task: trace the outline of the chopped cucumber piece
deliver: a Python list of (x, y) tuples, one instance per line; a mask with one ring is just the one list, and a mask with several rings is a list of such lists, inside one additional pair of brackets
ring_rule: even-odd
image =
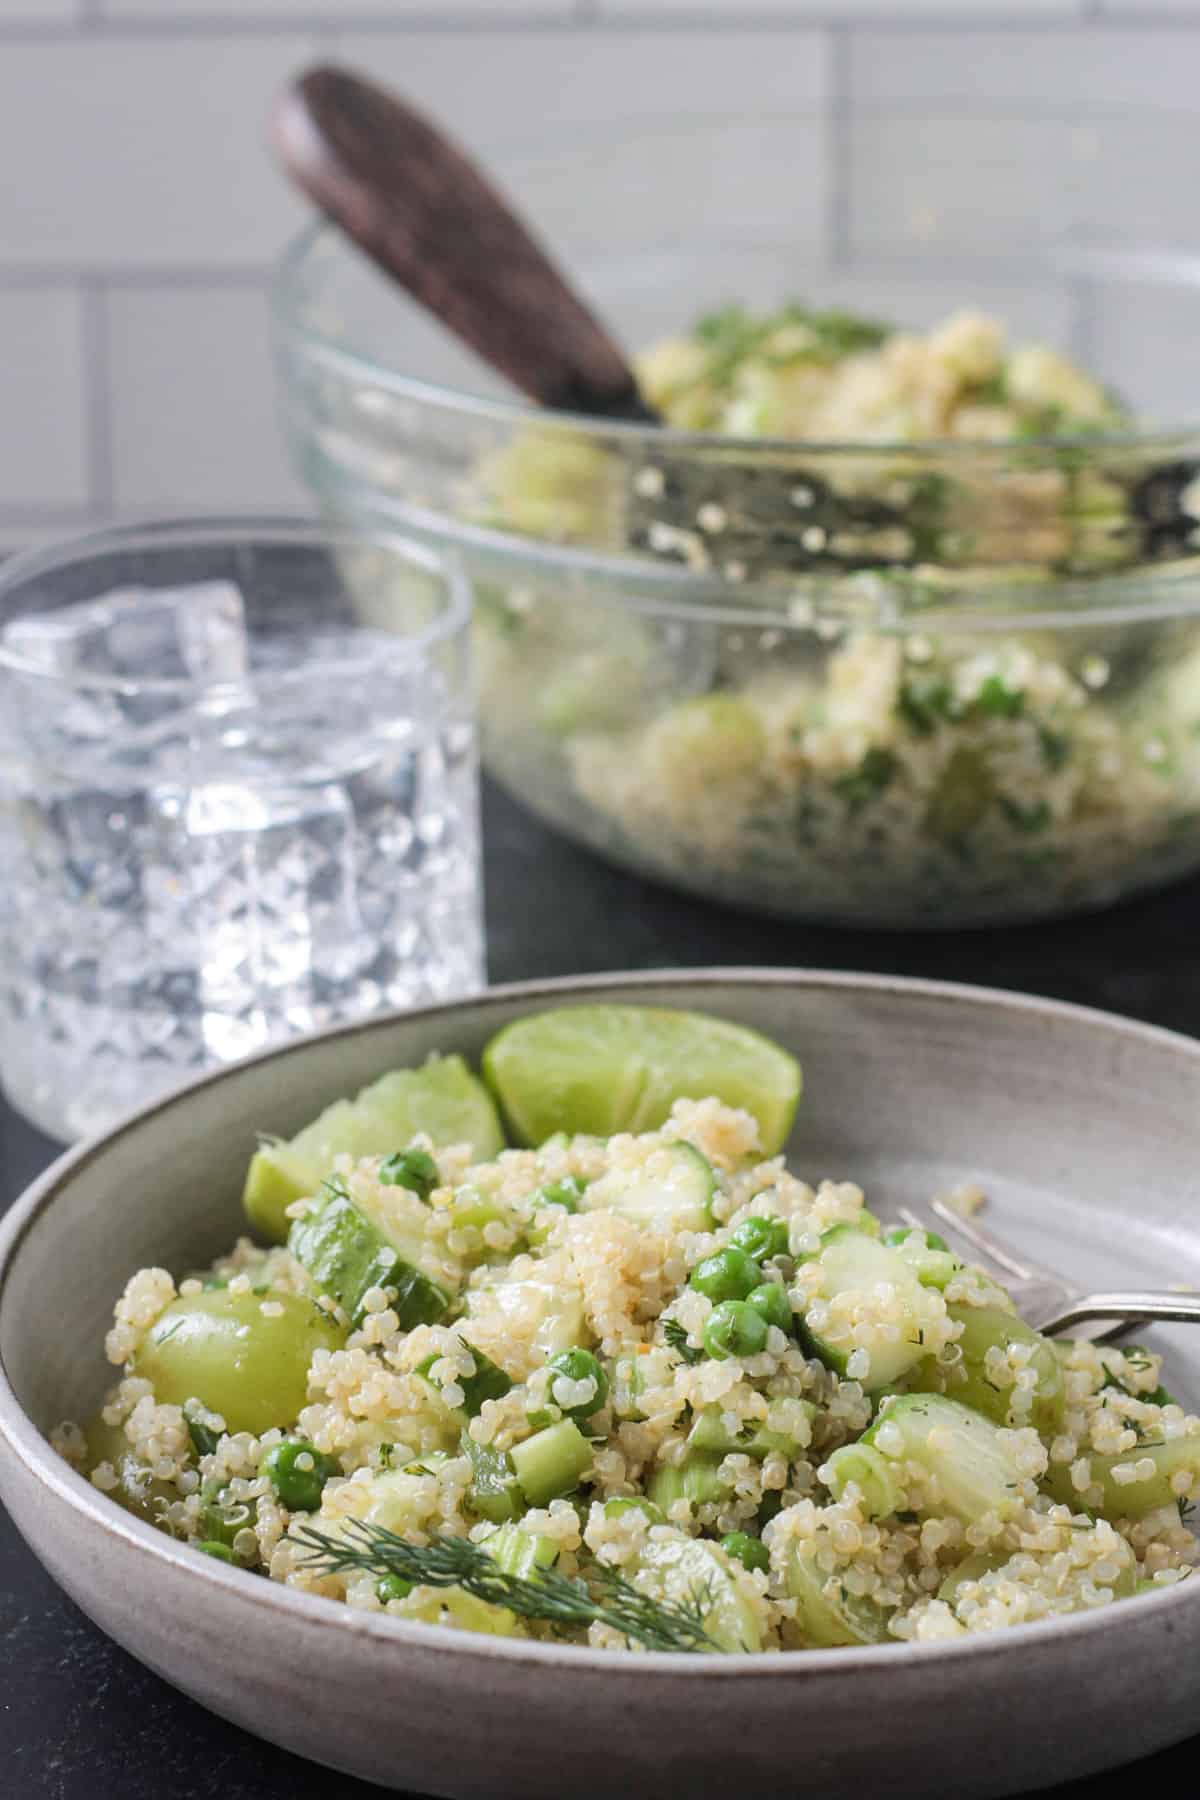
[(963, 1267), (962, 1263), (948, 1248), (943, 1240), (935, 1234), (901, 1228), (887, 1231), (882, 1241), (897, 1252), (913, 1269), (922, 1284), (942, 1291)]
[(436, 1588), (417, 1586), (406, 1596), (397, 1599), (389, 1608), (389, 1616), (411, 1619), (428, 1624), (445, 1624), (462, 1630), (507, 1637), (524, 1635), (524, 1629), (517, 1617), (508, 1609), (482, 1600), (458, 1587)]
[[(995, 1585), (988, 1577), (1002, 1578), (1011, 1558), (1011, 1553), (977, 1551), (967, 1557), (946, 1575), (936, 1595), (955, 1612), (967, 1588), (982, 1581), (988, 1587)], [(1121, 1560), (1120, 1572), (1114, 1581), (1100, 1584), (1109, 1588), (1115, 1598), (1131, 1598), (1137, 1590), (1136, 1564), (1132, 1552), (1123, 1541), (1117, 1540), (1108, 1552)]]
[(356, 1503), (356, 1515), (368, 1523), (382, 1527), (402, 1537), (420, 1527), (427, 1511), (427, 1487), (422, 1485), (435, 1470), (437, 1463), (432, 1456), (403, 1470), (385, 1470), (373, 1474), (366, 1485), (363, 1499)]
[(796, 1621), (809, 1643), (815, 1647), (846, 1647), (889, 1642), (888, 1623), (894, 1609), (883, 1608), (868, 1597), (855, 1595), (833, 1575), (824, 1576), (811, 1558), (802, 1554), (798, 1545), (788, 1551), (785, 1572), (787, 1594), (797, 1603)]
[(328, 1182), (302, 1218), (293, 1221), (287, 1246), (323, 1292), (335, 1298), (356, 1326), (362, 1320), (364, 1296), (374, 1287), (386, 1288), (394, 1293), (393, 1306), (403, 1330), (441, 1319), (449, 1304), (449, 1296), (405, 1256), (350, 1198), (344, 1186)]
[[(1073, 1483), (1069, 1465), (1053, 1462), (1041, 1485), (1054, 1500), (1070, 1506), (1076, 1512), (1089, 1511), (1109, 1520), (1138, 1519), (1161, 1507), (1174, 1507), (1179, 1499), (1170, 1481), (1181, 1470), (1192, 1476), (1193, 1484), (1200, 1480), (1200, 1437), (1186, 1436), (1164, 1442), (1140, 1443), (1127, 1452), (1109, 1455), (1089, 1454), (1090, 1484), (1082, 1493)], [(1150, 1472), (1129, 1476), (1125, 1473), (1147, 1462), (1152, 1466)], [(1123, 1471), (1123, 1479), (1118, 1479), (1117, 1470)]]
[(620, 1358), (614, 1366), (610, 1398), (614, 1417), (623, 1421), (644, 1421), (645, 1415), (640, 1406), (640, 1398), (645, 1389), (645, 1377), (640, 1365), (641, 1359), (635, 1356)]
[[(718, 1403), (702, 1408), (694, 1422), (687, 1438), (689, 1449), (720, 1453), (721, 1457), (735, 1452), (762, 1459), (777, 1450), (790, 1460), (801, 1454), (811, 1437), (802, 1443), (795, 1436), (774, 1430), (761, 1423), (746, 1427), (736, 1436), (729, 1433), (722, 1422), (722, 1408)], [(801, 1402), (809, 1419), (815, 1417), (817, 1408), (812, 1402)]]
[(491, 1160), (503, 1146), (504, 1140), (491, 1096), (459, 1056), (433, 1059), (419, 1069), (392, 1071), (361, 1091), (356, 1098), (336, 1101), (291, 1140), (264, 1143), (250, 1162), (242, 1202), (251, 1227), (269, 1241), (284, 1242), (288, 1234), (287, 1206), (316, 1192), (340, 1153), (358, 1157), (388, 1154), (406, 1146), (417, 1133), (425, 1132), (436, 1145), (471, 1143), (477, 1161)]
[[(947, 1369), (931, 1357), (917, 1366), (906, 1382), (909, 1390), (944, 1393), (1000, 1424), (1032, 1424), (1043, 1437), (1052, 1437), (1060, 1430), (1064, 1404), (1063, 1367), (1052, 1343), (1014, 1314), (999, 1308), (952, 1305), (947, 1308), (952, 1319), (963, 1326), (956, 1342), (962, 1359)], [(1014, 1387), (995, 1382), (988, 1372), (988, 1353), (995, 1348), (1006, 1353), (1011, 1345), (1027, 1346), (1030, 1352), (1027, 1367), (1033, 1370), (1037, 1379), (1031, 1410), (1019, 1416), (1011, 1414)]]
[(522, 1332), (527, 1331), (531, 1318), (537, 1321), (531, 1345), (548, 1359), (559, 1352), (586, 1341), (587, 1333), (582, 1296), (576, 1289), (560, 1287), (552, 1282), (535, 1277), (527, 1277), (517, 1280), (502, 1280), (467, 1291), (466, 1302), (468, 1319), (490, 1317), (498, 1314), (519, 1320)]
[(585, 1472), (591, 1467), (594, 1453), (592, 1446), (572, 1420), (565, 1419), (540, 1431), (512, 1448), (511, 1459), (521, 1488), (530, 1506), (537, 1507), (574, 1490)]
[(684, 700), (662, 715), (647, 733), (646, 751), (659, 780), (672, 784), (679, 781), (717, 785), (730, 780), (743, 780), (762, 766), (767, 750), (766, 733), (754, 709), (747, 702), (730, 693), (718, 692)]
[(205, 1482), (200, 1491), (200, 1515), (199, 1528), (204, 1540), (220, 1542), (231, 1548), (238, 1533), (248, 1527), (253, 1528), (256, 1515), (254, 1509), (243, 1501), (220, 1498), (227, 1488), (227, 1482), (219, 1477)]
[(637, 718), (643, 705), (644, 672), (629, 657), (605, 651), (585, 651), (548, 674), (535, 703), (537, 717), (544, 730), (555, 737), (566, 737), (578, 732), (607, 731), (630, 726)]
[(513, 1521), (499, 1527), (482, 1540), (482, 1546), (505, 1573), (527, 1578), (553, 1566), (559, 1553), (559, 1545), (555, 1540), (526, 1531)]
[(970, 1585), (979, 1582), (985, 1575), (1001, 1570), (1009, 1559), (1009, 1552), (989, 1552), (977, 1551), (969, 1555), (952, 1569), (942, 1582), (937, 1592), (937, 1598), (954, 1610), (965, 1589)]
[[(87, 1456), (85, 1466), (88, 1474), (105, 1461), (111, 1465), (117, 1478), (117, 1486), (108, 1490), (109, 1496), (126, 1510), (152, 1524), (161, 1523), (166, 1507), (179, 1499), (179, 1491), (173, 1482), (155, 1480), (150, 1466), (136, 1458), (121, 1425), (110, 1425), (98, 1414), (86, 1428)], [(207, 1487), (201, 1499), (211, 1495)], [(216, 1532), (208, 1531), (207, 1536), (216, 1536)]]
[(646, 1482), (647, 1497), (668, 1517), (673, 1504), (682, 1499), (694, 1507), (719, 1500), (728, 1488), (719, 1473), (723, 1453), (693, 1449), (688, 1450), (680, 1463), (675, 1465), (657, 1465)]
[(465, 1495), (465, 1505), (478, 1516), (495, 1524), (502, 1524), (519, 1519), (526, 1509), (511, 1457), (507, 1452), (479, 1444), (465, 1431), (461, 1441), (462, 1449), (472, 1463), (472, 1478)]
[(497, 1256), (483, 1236), (487, 1226), (497, 1222), (507, 1226), (511, 1223), (510, 1218), (490, 1196), (471, 1183), (456, 1190), (451, 1199), (447, 1212), (451, 1229), (456, 1233), (473, 1231), (479, 1234), (473, 1249), (461, 1249), (461, 1239), (456, 1239), (458, 1259), (469, 1268), (477, 1267), (484, 1263), (497, 1260)]
[(944, 839), (959, 838), (974, 828), (984, 816), (992, 802), (995, 791), (994, 779), (989, 764), (980, 751), (968, 746), (959, 746), (950, 755), (928, 800), (923, 827), (931, 836)]
[(872, 1518), (885, 1518), (905, 1507), (904, 1491), (898, 1480), (894, 1463), (873, 1447), (861, 1441), (837, 1449), (822, 1467), (822, 1476), (835, 1499), (841, 1500), (852, 1483), (861, 1493), (865, 1510)]
[(916, 1463), (925, 1473), (936, 1477), (938, 1500), (926, 1507), (920, 1495), (908, 1495), (908, 1510), (940, 1514), (948, 1512), (970, 1525), (990, 1514), (1002, 1521), (1011, 1516), (1021, 1504), (1023, 1478), (1009, 1446), (1002, 1441), (1000, 1428), (988, 1419), (957, 1402), (938, 1395), (914, 1394), (888, 1397), (858, 1444), (874, 1449), (899, 1469), (907, 1462)]
[(483, 1058), (484, 1074), (520, 1142), (537, 1145), (559, 1131), (608, 1137), (620, 1131), (645, 1132), (663, 1125), (676, 1098), (716, 1096), (728, 1104), (749, 1110), (758, 1120), (764, 1153), (773, 1156), (788, 1136), (801, 1088), (801, 1069), (792, 1057), (760, 1034), (722, 1019), (697, 1013), (615, 1004), (596, 1004), (538, 1012), (505, 1028), (489, 1043)]
[[(848, 1295), (871, 1295), (886, 1282), (895, 1294), (892, 1317), (876, 1325), (867, 1320), (845, 1328), (836, 1319), (817, 1330), (805, 1315), (799, 1321), (799, 1335), (807, 1350), (835, 1372), (845, 1375), (850, 1354), (861, 1349), (869, 1356), (869, 1371), (859, 1379), (865, 1391), (872, 1392), (892, 1386), (925, 1356), (921, 1322), (929, 1304), (939, 1304), (933, 1296), (927, 1296), (914, 1270), (898, 1252), (851, 1226), (837, 1226), (823, 1235), (817, 1261), (823, 1275), (816, 1299), (831, 1304)], [(892, 1338), (889, 1329), (899, 1315), (899, 1337)]]
[[(457, 1375), (455, 1379), (463, 1391), (463, 1410), (469, 1418), (477, 1416), (486, 1400), (501, 1399), (511, 1390), (512, 1382), (506, 1372), (464, 1338), (460, 1339), (474, 1361), (474, 1373), (468, 1376)], [(440, 1391), (443, 1384), (432, 1376), (431, 1371), (442, 1358), (442, 1352), (434, 1351), (418, 1365), (415, 1372)]]
[(587, 1211), (608, 1208), (650, 1228), (666, 1231), (710, 1231), (712, 1224), (711, 1200), (717, 1184), (711, 1167), (703, 1155), (690, 1144), (682, 1141), (653, 1155), (654, 1170), (614, 1168), (589, 1185), (583, 1203)]
[(616, 1496), (605, 1502), (603, 1507), (604, 1517), (612, 1519), (634, 1510), (644, 1514), (649, 1524), (663, 1524), (667, 1521), (660, 1508), (650, 1501), (639, 1496)]
[(678, 1533), (660, 1532), (644, 1541), (638, 1555), (635, 1585), (676, 1606), (703, 1605), (705, 1630), (721, 1650), (732, 1652), (755, 1652), (763, 1645), (757, 1614), (739, 1589), (731, 1560), (715, 1543)]

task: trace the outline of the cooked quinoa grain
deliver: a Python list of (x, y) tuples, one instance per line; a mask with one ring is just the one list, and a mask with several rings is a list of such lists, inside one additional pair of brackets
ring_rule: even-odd
[[(400, 1541), (418, 1551), (451, 1541), (491, 1558), (513, 1580), (607, 1576), (630, 1592), (703, 1618), (706, 1648), (779, 1652), (878, 1642), (931, 1642), (1106, 1607), (1189, 1574), (1198, 1548), (1187, 1519), (1200, 1490), (1200, 1423), (1161, 1387), (1159, 1357), (1144, 1349), (1048, 1342), (1022, 1324), (996, 1283), (911, 1233), (883, 1237), (860, 1189), (848, 1180), (805, 1182), (760, 1149), (755, 1119), (712, 1098), (678, 1101), (661, 1130), (602, 1139), (562, 1137), (473, 1165), (463, 1150), (437, 1150), (438, 1182), (426, 1199), (380, 1180), (381, 1158), (338, 1159), (322, 1192), (292, 1206), (291, 1247), (263, 1251), (244, 1239), (213, 1267), (178, 1284), (161, 1268), (136, 1271), (118, 1300), (105, 1351), (120, 1375), (88, 1431), (65, 1422), (54, 1445), (99, 1488), (185, 1543), (222, 1543), (243, 1569), (368, 1610), (473, 1629), (639, 1648), (620, 1611), (566, 1625), (481, 1600), (465, 1589), (385, 1577), (366, 1553), (341, 1565), (314, 1559), (306, 1528), (338, 1546)], [(740, 1305), (760, 1320), (744, 1351), (712, 1355), (714, 1313)], [(716, 1299), (702, 1289), (723, 1278), (752, 1297)], [(224, 1345), (237, 1335), (240, 1374), (231, 1381)], [(546, 1198), (562, 1182), (576, 1210)], [(357, 1288), (346, 1270), (369, 1249)]]
[[(1128, 477), (1130, 416), (1102, 383), (1045, 346), (1010, 343), (1000, 322), (966, 309), (920, 332), (794, 304), (764, 316), (731, 305), (645, 353), (637, 365), (642, 389), (670, 426), (726, 435), (720, 450), (648, 445), (624, 488), (604, 452), (530, 430), (496, 458), (488, 522), (510, 531), (626, 555), (629, 605), (585, 605), (569, 583), (547, 575), (515, 605), (500, 586), (484, 585), (478, 615), (482, 716), (490, 762), (508, 785), (599, 849), (687, 888), (775, 913), (889, 924), (939, 924), (1055, 914), (1170, 879), (1200, 859), (1200, 633), (1177, 597), (1193, 575), (1200, 488), (1173, 489), (1169, 470), (1147, 479), (1172, 529), (1147, 525), (1147, 499)], [(707, 579), (678, 609), (666, 594), (649, 616), (637, 569), (648, 555)]]

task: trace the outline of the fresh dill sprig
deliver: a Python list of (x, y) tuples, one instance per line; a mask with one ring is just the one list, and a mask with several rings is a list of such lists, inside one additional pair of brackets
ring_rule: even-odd
[(705, 1359), (703, 1350), (689, 1344), (687, 1332), (680, 1321), (674, 1318), (668, 1318), (663, 1321), (663, 1334), (667, 1345), (688, 1365), (694, 1365)]
[(380, 1579), (392, 1575), (411, 1583), (437, 1588), (458, 1587), (478, 1599), (529, 1618), (564, 1627), (601, 1623), (652, 1650), (693, 1652), (719, 1650), (705, 1626), (712, 1596), (698, 1591), (683, 1605), (657, 1599), (637, 1589), (615, 1570), (599, 1564), (590, 1569), (586, 1580), (569, 1578), (550, 1570), (528, 1577), (506, 1572), (483, 1548), (467, 1539), (438, 1534), (426, 1545), (414, 1545), (384, 1527), (364, 1520), (348, 1519), (337, 1537), (306, 1524), (289, 1533), (290, 1540), (309, 1553), (304, 1566), (324, 1575), (364, 1571)]

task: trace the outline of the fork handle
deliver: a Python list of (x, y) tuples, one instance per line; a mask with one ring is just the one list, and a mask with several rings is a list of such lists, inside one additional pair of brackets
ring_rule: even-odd
[(1040, 1329), (1046, 1336), (1058, 1335), (1078, 1324), (1099, 1320), (1124, 1320), (1134, 1324), (1158, 1322), (1200, 1322), (1200, 1295), (1177, 1295), (1154, 1290), (1116, 1290), (1085, 1295), (1069, 1302), (1051, 1318), (1042, 1322)]

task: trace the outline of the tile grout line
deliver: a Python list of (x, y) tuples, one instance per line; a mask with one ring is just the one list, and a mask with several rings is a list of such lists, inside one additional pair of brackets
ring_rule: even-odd
[(579, 28), (607, 33), (752, 33), (760, 31), (863, 29), (892, 36), (1070, 32), (1100, 28), (1116, 30), (1198, 30), (1198, 14), (1166, 7), (1145, 12), (1115, 11), (1102, 0), (1076, 0), (1077, 10), (1051, 14), (1027, 14), (997, 5), (967, 13), (951, 10), (906, 15), (883, 9), (846, 18), (831, 0), (802, 12), (756, 8), (752, 0), (736, 20), (699, 6), (693, 11), (646, 15), (598, 0), (573, 0), (566, 8), (508, 16), (472, 10), (468, 2), (448, 17), (437, 9), (406, 16), (316, 10), (287, 17), (234, 10), (225, 15), (113, 16), (104, 11), (103, 0), (83, 0), (83, 9), (74, 20), (48, 24), (37, 21), (0, 21), (0, 42), (54, 45), (94, 39), (160, 41), (256, 36), (267, 39), (317, 32), (390, 36), (487, 32), (516, 35), (540, 32), (568, 33)]
[(105, 37), (115, 42), (137, 40), (148, 42), (253, 37), (269, 39), (336, 30), (374, 35), (397, 36), (434, 33), (459, 34), (489, 30), (517, 35), (534, 31), (568, 32), (579, 22), (574, 7), (507, 16), (473, 9), (467, 4), (456, 8), (449, 17), (435, 10), (409, 15), (323, 11), (306, 11), (284, 17), (244, 10), (218, 15), (140, 16), (116, 17), (96, 9), (97, 0), (90, 0), (89, 8), (71, 20), (47, 23), (35, 20), (0, 20), (0, 41), (53, 45)]
[(249, 14), (116, 17), (105, 13), (102, 0), (84, 0), (84, 9), (74, 20), (48, 24), (36, 21), (0, 21), (0, 43), (51, 45), (97, 40), (155, 42), (254, 37), (272, 39), (303, 34), (458, 35), (482, 31), (503, 35), (594, 30), (609, 34), (749, 34), (768, 31), (863, 29), (887, 36), (1068, 33), (1096, 29), (1119, 31), (1200, 31), (1198, 13), (1166, 8), (1143, 12), (1114, 11), (1101, 0), (1076, 0), (1079, 10), (1050, 14), (1024, 14), (999, 6), (968, 14), (951, 10), (908, 15), (882, 10), (846, 19), (830, 1), (809, 11), (746, 9), (736, 20), (701, 8), (681, 14), (640, 15), (619, 7), (612, 11), (599, 0), (574, 0), (566, 10), (507, 16), (461, 8), (450, 17), (436, 11), (400, 17), (387, 14), (308, 12), (283, 19), (276, 15)]
[(210, 265), (143, 265), (92, 264), (68, 265), (31, 263), (6, 265), (0, 262), (0, 292), (27, 290), (33, 288), (77, 288), (80, 284), (97, 283), (107, 291), (214, 288), (254, 291), (265, 287), (271, 278), (274, 264), (250, 264), (237, 267)]
[(107, 307), (107, 283), (94, 275), (84, 278), (80, 285), (82, 332), (85, 436), (90, 506), (92, 511), (102, 515), (112, 514), (115, 501), (112, 404)]

